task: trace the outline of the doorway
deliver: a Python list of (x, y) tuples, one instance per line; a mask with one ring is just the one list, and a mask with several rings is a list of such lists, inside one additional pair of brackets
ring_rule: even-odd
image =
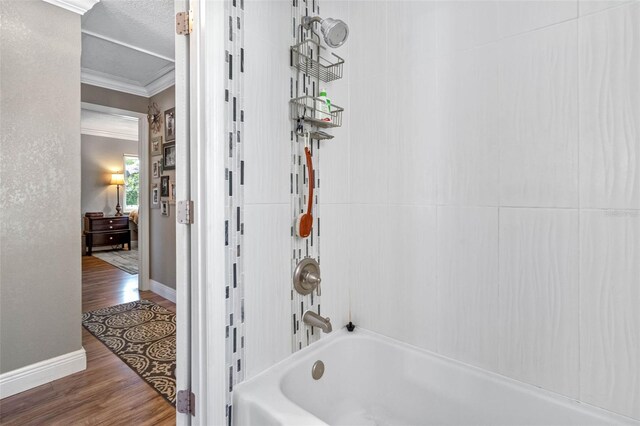
[[(149, 185), (148, 124), (146, 115), (142, 113), (83, 102), (81, 114), (82, 190), (81, 198), (83, 237), (83, 255), (90, 253), (133, 275), (137, 275), (138, 289), (142, 291), (150, 290), (149, 277)], [(102, 222), (113, 220), (119, 218), (114, 233), (105, 233)], [(122, 232), (128, 232), (128, 243), (123, 242), (118, 235)], [(91, 227), (98, 229), (92, 238), (87, 238), (87, 233), (92, 232)], [(114, 177), (120, 176), (123, 181), (115, 182)], [(117, 244), (110, 244), (112, 238), (116, 238)], [(119, 251), (127, 247), (128, 251)], [(131, 265), (135, 260), (135, 267)]]

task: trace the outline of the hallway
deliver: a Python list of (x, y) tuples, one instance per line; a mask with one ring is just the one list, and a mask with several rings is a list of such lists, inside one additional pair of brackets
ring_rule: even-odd
[[(175, 424), (175, 409), (141, 378), (103, 344), (83, 328), (83, 345), (87, 355), (87, 370), (4, 399), (0, 401), (0, 425), (52, 425), (56, 424), (113, 425), (125, 424), (146, 425)], [(174, 312), (175, 304), (151, 292), (137, 292), (137, 275), (131, 275), (95, 257), (83, 256), (82, 261), (83, 298), (81, 307), (84, 312), (141, 299), (152, 301)]]

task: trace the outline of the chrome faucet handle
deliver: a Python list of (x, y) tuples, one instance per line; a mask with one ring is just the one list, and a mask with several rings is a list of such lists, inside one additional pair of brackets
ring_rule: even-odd
[(294, 289), (299, 293), (303, 295), (307, 295), (311, 293), (315, 290), (319, 292), (319, 286), (321, 281), (319, 264), (312, 258), (305, 258), (299, 262), (294, 271), (293, 278)]
[(310, 284), (314, 284), (319, 285), (321, 281), (321, 279), (319, 275), (313, 272), (306, 270), (303, 275), (303, 280)]
[(321, 296), (321, 278), (316, 273), (309, 271), (305, 271), (303, 275), (303, 281), (310, 284), (315, 287), (317, 296)]

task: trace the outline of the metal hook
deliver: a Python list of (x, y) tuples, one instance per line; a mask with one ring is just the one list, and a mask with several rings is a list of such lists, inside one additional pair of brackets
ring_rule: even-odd
[(296, 133), (300, 133), (299, 134), (303, 133), (304, 129), (303, 120), (304, 122), (304, 117), (299, 117), (297, 120)]

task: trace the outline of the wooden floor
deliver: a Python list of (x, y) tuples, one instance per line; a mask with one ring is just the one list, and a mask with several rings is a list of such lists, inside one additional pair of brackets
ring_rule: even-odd
[[(150, 386), (105, 346), (82, 327), (78, 317), (78, 327), (82, 328), (83, 345), (87, 353), (87, 370), (4, 399), (0, 400), (0, 425), (166, 425), (175, 424), (175, 409)], [(151, 292), (137, 292), (137, 275), (131, 275), (95, 257), (85, 256), (83, 260), (83, 312), (141, 299), (147, 299), (175, 312), (175, 304)]]

